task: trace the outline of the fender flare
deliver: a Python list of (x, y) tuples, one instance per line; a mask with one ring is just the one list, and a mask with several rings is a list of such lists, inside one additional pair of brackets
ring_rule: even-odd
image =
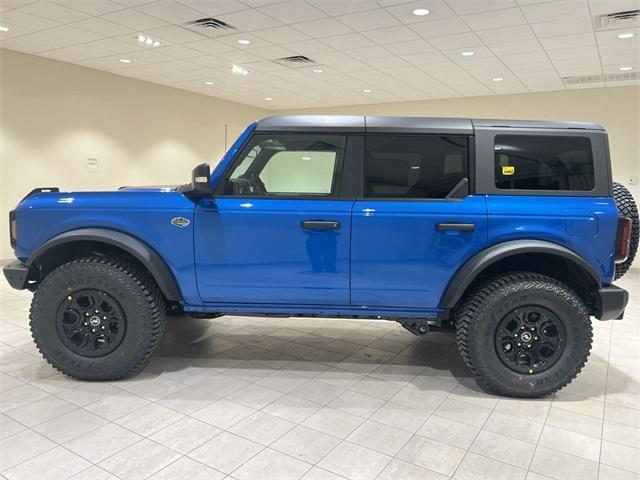
[(470, 258), (455, 274), (446, 289), (440, 303), (440, 308), (449, 309), (454, 308), (469, 286), (480, 273), (495, 262), (514, 255), (530, 253), (542, 253), (555, 255), (571, 261), (587, 273), (597, 286), (601, 286), (600, 276), (595, 268), (573, 251), (563, 246), (551, 242), (538, 240), (514, 240), (491, 246)]
[(26, 262), (28, 266), (36, 265), (41, 257), (53, 248), (68, 243), (82, 241), (89, 241), (107, 244), (124, 250), (135, 258), (148, 270), (167, 299), (171, 301), (180, 301), (182, 297), (177, 283), (171, 271), (163, 259), (149, 246), (143, 242), (129, 235), (114, 230), (95, 228), (83, 228), (62, 233), (48, 240), (35, 250)]

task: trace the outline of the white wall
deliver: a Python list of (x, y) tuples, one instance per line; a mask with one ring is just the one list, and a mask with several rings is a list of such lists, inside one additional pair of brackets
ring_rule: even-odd
[[(524, 94), (462, 98), (439, 100), (363, 105), (322, 109), (287, 110), (278, 113), (324, 114), (322, 113), (342, 114), (393, 115), (420, 116), (448, 116), (452, 117), (559, 120), (568, 120), (594, 122), (604, 125), (608, 132), (612, 159), (614, 179), (625, 184), (628, 176), (640, 176), (640, 86), (587, 89)], [(640, 187), (627, 185), (637, 199), (640, 203)]]
[[(267, 115), (265, 111), (243, 105), (43, 58), (0, 49), (0, 259), (13, 257), (8, 241), (7, 212), (32, 188), (40, 186), (57, 186), (67, 190), (112, 189), (124, 185), (179, 184), (189, 180), (191, 168), (200, 162), (217, 162), (225, 150), (225, 123), (228, 127), (228, 143), (232, 142), (248, 122)], [(99, 173), (88, 173), (85, 162), (89, 156), (98, 158)]]

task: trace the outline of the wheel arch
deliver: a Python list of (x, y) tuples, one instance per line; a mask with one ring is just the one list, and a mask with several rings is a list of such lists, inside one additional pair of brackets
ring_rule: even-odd
[(164, 260), (146, 243), (130, 235), (113, 230), (97, 228), (84, 228), (65, 232), (53, 237), (45, 242), (33, 252), (26, 262), (27, 265), (37, 267), (41, 274), (45, 274), (63, 263), (79, 257), (97, 253), (103, 254), (114, 253), (123, 253), (127, 256), (131, 257), (145, 268), (154, 279), (167, 300), (174, 302), (180, 301), (182, 297), (177, 281)]
[[(473, 256), (458, 270), (449, 283), (440, 302), (440, 308), (450, 309), (455, 308), (464, 295), (468, 288), (480, 279), (492, 274), (502, 273), (508, 271), (529, 270), (548, 275), (562, 281), (575, 290), (592, 311), (596, 311), (598, 307), (595, 293), (601, 285), (600, 278), (595, 268), (573, 251), (563, 246), (551, 242), (539, 240), (514, 240), (491, 246)], [(553, 261), (549, 266), (545, 263), (549, 261)]]

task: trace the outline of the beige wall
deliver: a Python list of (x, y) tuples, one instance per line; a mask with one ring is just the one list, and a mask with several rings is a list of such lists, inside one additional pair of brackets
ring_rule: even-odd
[[(64, 189), (112, 189), (124, 185), (178, 184), (188, 181), (192, 167), (205, 161), (217, 163), (224, 150), (226, 123), (228, 127), (228, 141), (232, 142), (247, 123), (266, 115), (264, 111), (251, 107), (34, 56), (0, 49), (0, 259), (13, 257), (8, 240), (6, 213), (32, 188), (39, 186), (58, 186)], [(90, 156), (98, 159), (99, 173), (88, 173), (85, 163)]]
[(636, 199), (640, 202), (640, 187), (627, 185), (627, 176), (640, 176), (640, 87), (627, 87), (586, 89), (528, 94), (460, 98), (440, 100), (364, 105), (323, 109), (290, 110), (277, 113), (315, 113), (426, 116), (441, 116), (483, 118), (570, 120), (596, 122), (604, 125), (608, 132), (612, 159), (614, 179), (626, 185), (633, 193)]

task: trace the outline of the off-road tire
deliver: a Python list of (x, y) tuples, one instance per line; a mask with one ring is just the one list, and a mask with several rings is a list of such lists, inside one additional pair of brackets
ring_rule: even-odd
[[(143, 268), (132, 262), (124, 259), (95, 256), (72, 261), (59, 267), (46, 276), (35, 291), (30, 310), (30, 324), (32, 336), (38, 349), (48, 363), (65, 375), (81, 380), (108, 381), (129, 377), (144, 365), (158, 345), (165, 328), (165, 305), (164, 298), (152, 277)], [(63, 343), (56, 327), (56, 313), (61, 302), (75, 292), (89, 288), (102, 290), (116, 299), (126, 318), (126, 330), (120, 344), (110, 353), (97, 357), (87, 357), (74, 352)]]
[(629, 255), (626, 261), (615, 265), (615, 280), (619, 279), (626, 273), (633, 263), (638, 247), (640, 232), (640, 226), (638, 210), (633, 197), (627, 188), (620, 183), (614, 182), (613, 187), (613, 196), (620, 215), (632, 219), (632, 228)]
[[(592, 345), (592, 327), (588, 310), (578, 295), (568, 287), (554, 279), (537, 273), (522, 272), (505, 274), (491, 278), (479, 285), (467, 295), (455, 313), (454, 317), (458, 349), (465, 363), (484, 390), (506, 396), (532, 398), (546, 396), (564, 387), (576, 377), (586, 363)], [(557, 361), (548, 370), (531, 374), (518, 373), (507, 367), (499, 357), (494, 341), (496, 330), (502, 318), (515, 308), (526, 305), (537, 305), (555, 312), (566, 332), (565, 346)]]

